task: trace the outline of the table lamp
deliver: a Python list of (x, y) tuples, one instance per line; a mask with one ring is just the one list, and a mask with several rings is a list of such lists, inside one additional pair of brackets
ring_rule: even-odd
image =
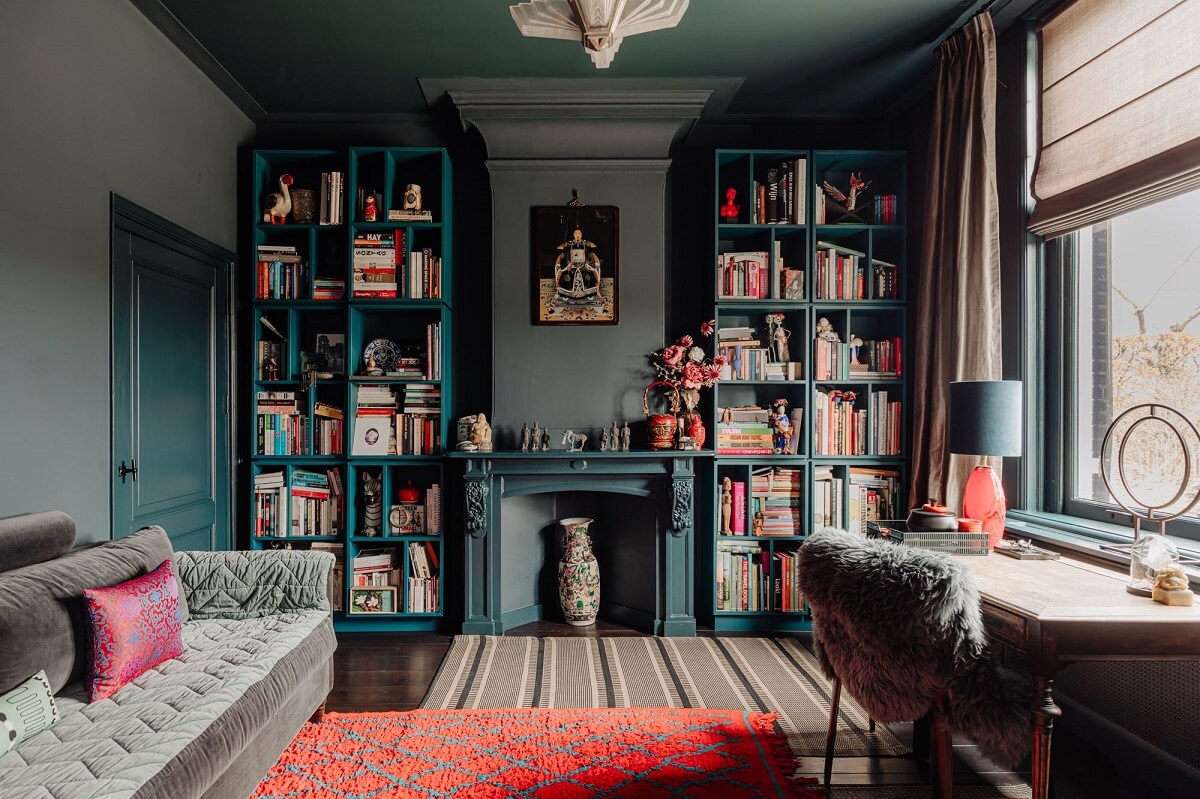
[(981, 456), (981, 462), (974, 469), (966, 485), (963, 498), (963, 517), (981, 520), (983, 530), (989, 534), (989, 546), (994, 548), (1003, 536), (1006, 507), (1004, 492), (999, 478), (988, 462), (989, 457), (1018, 456), (1022, 454), (1022, 385), (1020, 381), (962, 381), (950, 383), (949, 451), (954, 454)]

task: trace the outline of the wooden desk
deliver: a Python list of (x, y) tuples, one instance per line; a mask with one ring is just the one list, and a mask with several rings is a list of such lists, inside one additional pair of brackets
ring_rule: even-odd
[(1033, 799), (1047, 799), (1049, 791), (1050, 748), (1053, 720), (1062, 713), (1052, 698), (1052, 682), (1060, 668), (1073, 662), (1121, 660), (1200, 660), (1200, 603), (1191, 607), (1169, 607), (1126, 592), (1127, 574), (1068, 559), (1054, 561), (1020, 560), (993, 553), (986, 557), (956, 557), (973, 569), (982, 599), (984, 623), (993, 641), (1005, 644), (1019, 653), (1034, 679), (1032, 773)]

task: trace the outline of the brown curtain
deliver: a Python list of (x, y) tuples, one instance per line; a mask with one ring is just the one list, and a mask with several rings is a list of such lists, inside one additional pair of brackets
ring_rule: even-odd
[(959, 508), (963, 487), (975, 459), (947, 453), (949, 382), (957, 380), (1001, 379), (1000, 275), (997, 195), (995, 166), (996, 60), (995, 35), (989, 14), (978, 15), (937, 48), (938, 78), (931, 128), (921, 255), (915, 281), (915, 340), (912, 348), (914, 409), (910, 504), (915, 505), (933, 496)]

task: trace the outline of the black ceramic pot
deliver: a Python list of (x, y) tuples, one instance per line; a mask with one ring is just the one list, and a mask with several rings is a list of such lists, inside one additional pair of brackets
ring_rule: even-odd
[(917, 532), (952, 532), (958, 530), (958, 521), (956, 516), (945, 506), (940, 505), (931, 500), (930, 502), (911, 510), (907, 519), (907, 526), (910, 531)]

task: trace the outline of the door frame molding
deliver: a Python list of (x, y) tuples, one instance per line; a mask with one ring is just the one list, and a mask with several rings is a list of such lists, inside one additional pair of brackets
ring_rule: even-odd
[[(129, 200), (114, 192), (110, 192), (110, 299), (116, 296), (116, 248), (118, 231), (132, 234), (151, 242), (209, 263), (218, 271), (217, 282), (224, 284), (225, 297), (223, 326), (227, 347), (224, 360), (224, 381), (228, 389), (224, 410), (227, 421), (224, 445), (226, 466), (229, 483), (223, 487), (226, 497), (224, 508), (217, 511), (223, 515), (228, 539), (222, 543), (229, 549), (237, 546), (237, 534), (234, 523), (238, 476), (236, 445), (238, 432), (235, 399), (238, 395), (237, 373), (234, 347), (236, 340), (236, 254)], [(116, 396), (115, 355), (115, 305), (110, 301), (110, 398)], [(110, 399), (109, 467), (116, 449), (114, 416), (115, 403)], [(109, 519), (114, 537), (123, 537), (115, 526), (113, 492), (109, 490)]]

